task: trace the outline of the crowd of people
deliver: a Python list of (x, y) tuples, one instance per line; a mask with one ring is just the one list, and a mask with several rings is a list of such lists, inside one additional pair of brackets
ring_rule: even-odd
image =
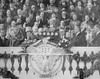
[(1, 0), (0, 3), (0, 45), (1, 47), (6, 46), (19, 46), (26, 40), (38, 40), (42, 38), (37, 35), (38, 34), (40, 34), (44, 32), (58, 32), (61, 39), (66, 38), (66, 37), (70, 39), (73, 46), (100, 46), (100, 16), (99, 18), (100, 12), (100, 0)]
[(17, 77), (11, 72), (4, 68), (0, 68), (0, 78), (6, 78), (15, 79), (19, 79), (19, 77)]

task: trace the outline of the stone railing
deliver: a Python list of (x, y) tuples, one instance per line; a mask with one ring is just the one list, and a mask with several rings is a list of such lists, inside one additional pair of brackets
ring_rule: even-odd
[[(76, 75), (77, 75), (78, 69), (81, 68), (85, 70), (88, 69), (90, 69), (93, 65), (96, 59), (97, 58), (90, 58), (93, 56), (97, 53), (99, 53), (100, 49), (100, 47), (72, 47), (71, 50), (73, 53), (73, 57), (72, 55), (66, 56), (68, 55), (63, 55), (63, 62), (61, 70), (60, 69), (59, 73), (55, 74), (57, 75), (52, 78), (54, 79), (73, 79), (72, 77)], [(37, 73), (34, 72), (30, 66), (29, 62), (30, 54), (26, 53), (18, 53), (23, 50), (22, 49), (21, 47), (1, 47), (0, 50), (0, 66), (1, 68), (5, 68), (12, 72), (16, 75), (21, 79), (34, 79), (32, 78), (36, 79), (40, 79), (37, 77)], [(98, 79), (100, 78), (95, 78)], [(99, 75), (98, 77), (100, 77)], [(92, 77), (91, 79), (93, 79)], [(69, 78), (68, 77), (69, 75)]]

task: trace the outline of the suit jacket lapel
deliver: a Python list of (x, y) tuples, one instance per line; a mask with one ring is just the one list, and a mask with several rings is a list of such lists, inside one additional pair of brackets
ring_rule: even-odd
[(96, 43), (95, 42), (99, 37), (100, 39), (100, 33), (97, 35), (96, 36), (92, 42), (92, 43)]

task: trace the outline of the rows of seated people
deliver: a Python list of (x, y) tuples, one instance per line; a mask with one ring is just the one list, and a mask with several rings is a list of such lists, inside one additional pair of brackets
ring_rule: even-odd
[[(0, 0), (0, 45), (1, 47), (8, 46), (19, 46), (26, 40), (37, 40), (42, 39), (36, 34), (40, 34), (44, 32), (55, 32), (59, 33), (59, 38), (64, 39), (62, 38), (66, 38), (66, 37), (70, 39), (73, 46), (100, 46), (100, 6), (100, 0)], [(56, 37), (55, 39), (57, 39)], [(7, 2), (8, 1), (10, 2)]]

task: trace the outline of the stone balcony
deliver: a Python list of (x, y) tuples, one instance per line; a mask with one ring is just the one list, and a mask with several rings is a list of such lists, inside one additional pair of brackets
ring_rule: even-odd
[[(6, 68), (14, 74), (19, 77), (19, 79), (43, 79), (45, 78), (41, 77), (38, 75), (39, 74), (35, 72), (30, 65), (30, 55), (31, 55), (33, 54), (25, 53), (18, 53), (23, 50), (22, 49), (21, 47), (0, 47), (0, 67), (2, 68)], [(95, 63), (96, 59), (97, 58), (93, 59), (90, 57), (98, 53), (99, 53), (100, 49), (100, 47), (72, 47), (71, 50), (73, 53), (73, 55), (77, 55), (77, 58), (74, 58), (70, 55), (62, 55), (63, 59), (62, 65), (60, 69), (54, 76), (47, 78), (44, 79), (74, 79), (72, 78), (77, 75), (77, 71), (79, 68), (86, 69), (90, 69), (93, 64)], [(93, 74), (94, 75), (91, 75), (87, 78), (85, 79), (98, 79), (100, 78), (99, 71), (100, 70), (95, 70)]]

